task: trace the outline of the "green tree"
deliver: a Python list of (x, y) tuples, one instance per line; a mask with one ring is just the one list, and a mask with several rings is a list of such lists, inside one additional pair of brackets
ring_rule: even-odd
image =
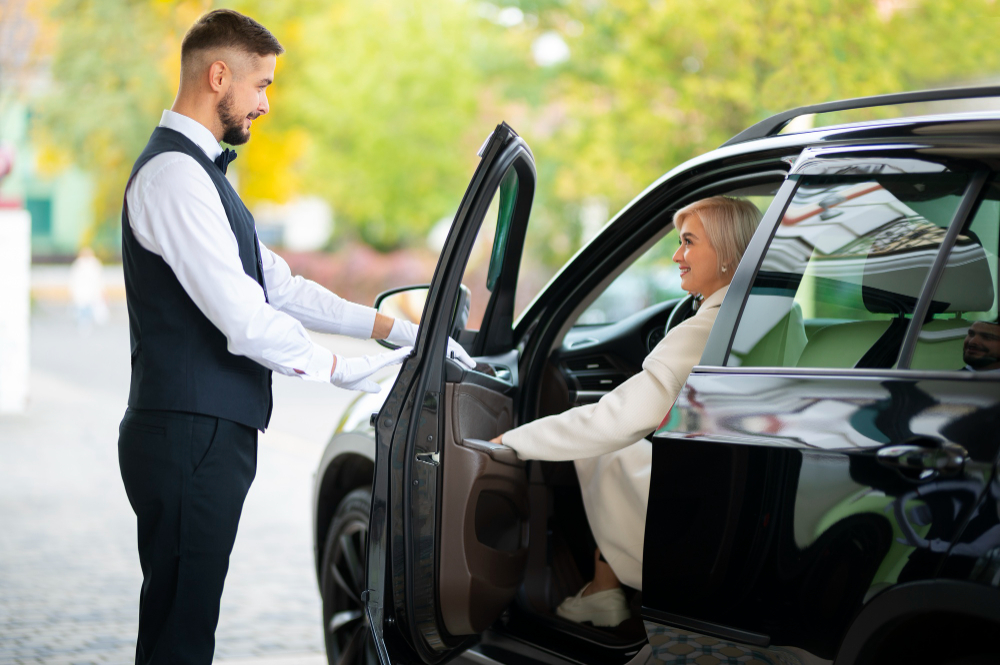
[(566, 119), (550, 140), (563, 145), (555, 191), (564, 200), (575, 201), (587, 195), (605, 194), (619, 207), (670, 167), (716, 146), (760, 119), (788, 108), (842, 98), (949, 85), (1000, 71), (1000, 54), (992, 44), (992, 31), (980, 27), (993, 4), (987, 0), (916, 0), (893, 12), (889, 3), (861, 0), (818, 2), (814, 0), (775, 0), (733, 3), (722, 0), (704, 0), (694, 3), (659, 0), (607, 0), (575, 3), (546, 11), (538, 30), (558, 29), (570, 22), (585, 27), (578, 36), (565, 36), (573, 52), (547, 102), (568, 109)]
[[(719, 144), (756, 121), (785, 108), (840, 98), (951, 84), (1000, 72), (1000, 58), (983, 18), (993, 12), (991, 0), (915, 0), (905, 3), (876, 0), (756, 0), (747, 2), (652, 0), (502, 0), (521, 9), (520, 17), (497, 4), (456, 0), (302, 0), (280, 3), (238, 0), (232, 5), (268, 25), (286, 47), (271, 94), (272, 114), (255, 123), (254, 136), (235, 164), (246, 200), (281, 200), (299, 193), (319, 193), (333, 205), (339, 224), (382, 250), (420, 242), (435, 221), (453, 214), (476, 163), (475, 150), (495, 123), (507, 119), (533, 146), (540, 173), (531, 232), (535, 261), (551, 266), (561, 263), (583, 241), (580, 207), (593, 196), (606, 201), (612, 213), (670, 168)], [(127, 172), (173, 93), (177, 81), (180, 37), (195, 18), (214, 5), (206, 0), (48, 0), (60, 25), (53, 67), (53, 92), (39, 107), (43, 137), (99, 177), (98, 219), (114, 230)], [(532, 44), (547, 31), (561, 35), (571, 50), (567, 62), (544, 68), (532, 60)]]
[(184, 30), (205, 4), (197, 2), (148, 2), (113, 0), (58, 0), (51, 3), (51, 18), (59, 28), (52, 67), (53, 91), (35, 103), (39, 121), (38, 141), (44, 146), (56, 148), (96, 176), (95, 227), (87, 239), (113, 252), (125, 184), (132, 165), (148, 138), (164, 108), (170, 107), (180, 63), (173, 64)]
[[(475, 159), (475, 150), (494, 121), (479, 118), (484, 79), (474, 62), (489, 42), (469, 4), (455, 0), (426, 0), (418, 4), (400, 0), (270, 3), (254, 0), (238, 0), (229, 6), (247, 12), (269, 27), (286, 47), (270, 94), (273, 114), (255, 123), (254, 141), (240, 149), (241, 159), (235, 163), (244, 197), (251, 203), (264, 199), (282, 200), (301, 192), (318, 193), (331, 202), (339, 221), (375, 247), (385, 250), (421, 240), (436, 221), (454, 212)], [(99, 237), (115, 238), (123, 188), (132, 164), (164, 109), (170, 106), (179, 71), (179, 43), (186, 29), (202, 13), (212, 8), (211, 2), (171, 0), (52, 0), (52, 15), (60, 26), (53, 67), (54, 91), (38, 104), (42, 142), (59, 147), (98, 178), (97, 217), (100, 221)]]
[(309, 138), (303, 157), (303, 187), (330, 200), (339, 221), (355, 229), (366, 242), (383, 250), (422, 240), (431, 226), (444, 216), (453, 215), (476, 159), (475, 152), (487, 132), (478, 114), (485, 81), (473, 62), (477, 39), (483, 36), (478, 20), (470, 13), (470, 4), (453, 0), (349, 0), (332, 3), (309, 0), (281, 8), (261, 3), (254, 16), (274, 15), (273, 23), (282, 27), (287, 52), (276, 80), (276, 99), (272, 123), (283, 130), (302, 130)]
[[(992, 21), (983, 22), (994, 11), (991, 0), (914, 0), (906, 4), (873, 0), (784, 0), (679, 2), (672, 0), (579, 0), (563, 2), (523, 0), (519, 6), (532, 15), (532, 39), (551, 30), (561, 35), (571, 50), (568, 61), (544, 71), (536, 67), (502, 74), (523, 79), (506, 86), (510, 98), (520, 98), (532, 107), (527, 121), (517, 127), (533, 146), (540, 168), (538, 216), (549, 221), (545, 228), (534, 230), (537, 263), (561, 263), (581, 242), (580, 203), (589, 197), (604, 197), (612, 214), (672, 167), (715, 147), (755, 122), (788, 108), (836, 99), (951, 85), (1000, 73), (1000, 53), (992, 45)], [(888, 110), (851, 114), (850, 119), (884, 116)]]

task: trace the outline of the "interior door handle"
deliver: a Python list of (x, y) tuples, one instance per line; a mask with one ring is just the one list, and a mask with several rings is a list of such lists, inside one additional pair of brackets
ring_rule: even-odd
[(471, 438), (467, 438), (463, 440), (461, 445), (487, 454), (496, 462), (513, 466), (524, 466), (525, 462), (518, 458), (515, 450), (501, 444), (495, 444), (489, 441)]
[(957, 444), (949, 442), (941, 442), (931, 439), (925, 439), (908, 444), (888, 446), (880, 449), (877, 453), (877, 460), (885, 466), (905, 470), (926, 471), (937, 472), (949, 475), (959, 473), (964, 467), (969, 454), (965, 448)]

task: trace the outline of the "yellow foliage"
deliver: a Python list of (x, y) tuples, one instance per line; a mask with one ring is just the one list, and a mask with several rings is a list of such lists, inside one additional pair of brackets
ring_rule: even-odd
[(252, 142), (238, 150), (240, 158), (234, 165), (238, 167), (241, 186), (241, 197), (249, 203), (264, 201), (284, 202), (301, 192), (301, 177), (302, 159), (309, 144), (308, 134), (304, 130), (290, 129), (285, 131), (267, 130), (266, 116), (256, 119)]
[[(285, 202), (302, 191), (303, 161), (310, 143), (309, 134), (299, 126), (278, 122), (269, 114), (257, 118), (253, 124), (251, 142), (238, 148), (239, 160), (233, 164), (240, 176), (241, 197), (250, 204), (261, 201)], [(283, 103), (282, 82), (283, 58), (279, 58), (275, 69), (275, 83), (267, 89), (270, 108), (280, 114), (289, 111)]]
[(73, 157), (70, 152), (45, 139), (47, 137), (39, 136), (36, 145), (36, 165), (37, 173), (43, 177), (52, 177), (57, 175), (73, 164)]

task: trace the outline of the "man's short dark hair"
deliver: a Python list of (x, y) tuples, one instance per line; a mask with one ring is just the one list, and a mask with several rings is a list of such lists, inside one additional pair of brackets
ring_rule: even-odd
[(181, 49), (182, 61), (196, 51), (217, 48), (231, 48), (259, 56), (278, 55), (284, 53), (284, 48), (269, 30), (253, 19), (238, 12), (227, 9), (219, 9), (207, 13), (195, 22), (184, 37)]

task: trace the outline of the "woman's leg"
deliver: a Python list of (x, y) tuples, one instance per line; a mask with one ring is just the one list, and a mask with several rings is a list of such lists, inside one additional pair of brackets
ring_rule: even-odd
[(604, 559), (598, 547), (595, 551), (595, 568), (594, 579), (585, 588), (582, 595), (585, 597), (597, 592), (604, 591), (621, 587), (620, 581), (608, 563)]

